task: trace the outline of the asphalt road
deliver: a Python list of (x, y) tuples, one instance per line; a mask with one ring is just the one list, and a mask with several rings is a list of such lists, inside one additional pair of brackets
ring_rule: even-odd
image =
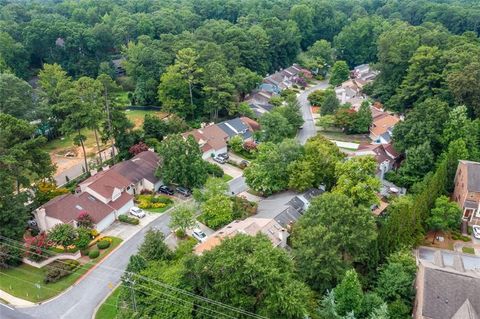
[[(91, 319), (96, 306), (100, 304), (110, 291), (114, 287), (120, 282), (121, 276), (128, 263), (130, 256), (136, 253), (139, 246), (143, 241), (145, 233), (148, 229), (153, 228), (160, 230), (167, 236), (170, 232), (168, 225), (170, 218), (169, 213), (165, 213), (137, 233), (111, 254), (96, 268), (92, 271), (76, 285), (71, 288), (57, 298), (38, 306), (23, 308), (17, 308), (15, 312), (11, 310), (8, 314), (12, 319), (23, 318), (55, 319), (59, 318), (66, 319)], [(3, 318), (3, 311), (1, 318)], [(23, 316), (25, 314), (30, 316)]]
[[(118, 249), (104, 260), (101, 264), (87, 275), (84, 279), (57, 298), (38, 306), (25, 308), (11, 309), (0, 304), (1, 319), (29, 319), (33, 318), (44, 319), (54, 319), (58, 318), (65, 319), (91, 319), (96, 306), (100, 304), (109, 293), (120, 281), (122, 274), (128, 263), (130, 255), (135, 254), (144, 237), (147, 230), (153, 228), (160, 230), (167, 236), (170, 232), (168, 225), (171, 216), (166, 213), (151, 223), (128, 240)], [(307, 98), (310, 93), (319, 89), (325, 89), (329, 86), (327, 81), (323, 81), (300, 93), (298, 98), (301, 108), (301, 112), (305, 122), (303, 128), (297, 133), (297, 138), (302, 145), (309, 138), (316, 135), (316, 128)], [(248, 189), (244, 177), (240, 176), (229, 181), (229, 190), (235, 194), (240, 193)]]
[(32, 319), (34, 318), (30, 316), (19, 312), (8, 306), (4, 305), (0, 303), (0, 318), (3, 319)]
[(301, 144), (305, 144), (308, 138), (316, 135), (316, 128), (314, 120), (311, 112), (310, 105), (307, 98), (310, 93), (316, 90), (322, 89), (326, 89), (329, 85), (328, 80), (324, 80), (313, 86), (301, 92), (297, 98), (299, 102), (301, 109), (302, 116), (304, 120), (304, 124), (302, 129), (297, 133), (297, 138)]

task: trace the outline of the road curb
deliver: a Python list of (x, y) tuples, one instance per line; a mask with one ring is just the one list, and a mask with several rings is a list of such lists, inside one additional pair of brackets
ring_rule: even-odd
[(91, 319), (95, 319), (97, 313), (99, 309), (104, 303), (113, 293), (121, 284), (122, 283), (118, 283), (105, 297), (94, 309)]

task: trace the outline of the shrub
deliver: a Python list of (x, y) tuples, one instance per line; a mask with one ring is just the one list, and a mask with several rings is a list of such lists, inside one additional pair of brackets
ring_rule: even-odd
[(157, 197), (153, 195), (139, 195), (136, 197), (136, 201), (139, 208), (145, 209), (162, 208), (168, 205), (173, 203), (173, 200), (172, 200), (166, 196), (159, 196)]
[(91, 229), (94, 227), (94, 222), (92, 218), (87, 212), (83, 211), (78, 215), (77, 220), (78, 227), (84, 228)]
[(109, 247), (110, 245), (110, 241), (102, 239), (103, 240), (98, 241), (97, 244), (98, 249), (105, 249)]
[(90, 250), (88, 255), (90, 259), (94, 259), (98, 257), (100, 253), (98, 249), (94, 249)]
[(249, 216), (256, 214), (257, 208), (257, 204), (253, 202), (248, 201), (245, 197), (240, 196), (236, 196), (231, 198), (233, 203), (233, 218), (236, 219), (243, 219)]
[(99, 233), (96, 229), (92, 229), (90, 233), (91, 233), (91, 237), (93, 238), (96, 238), (99, 234)]
[(175, 232), (176, 236), (179, 238), (185, 238), (186, 234), (186, 232), (185, 231), (181, 229), (177, 229)]
[(83, 250), (87, 248), (91, 240), (91, 231), (87, 229), (83, 228), (79, 228), (78, 231), (78, 236), (76, 240), (75, 245), (81, 250)]
[(138, 225), (140, 221), (139, 220), (139, 219), (127, 216), (128, 215), (120, 215), (118, 218), (119, 221), (122, 222), (134, 225)]
[(58, 281), (62, 278), (67, 276), (75, 271), (75, 269), (79, 266), (79, 262), (75, 260), (64, 260), (60, 261), (54, 262), (47, 266), (47, 271), (44, 280), (45, 283), (53, 283)]
[(206, 169), (208, 174), (213, 176), (216, 177), (223, 177), (224, 173), (224, 172), (221, 167), (212, 163), (208, 163), (207, 161), (206, 165)]
[(252, 152), (256, 150), (257, 148), (257, 144), (253, 141), (245, 141), (243, 145), (243, 148), (249, 152)]
[(0, 243), (0, 269), (3, 268), (7, 268), (13, 266), (17, 266), (21, 264), (24, 253), (21, 246), (19, 245), (12, 245), (8, 244)]
[(149, 195), (153, 194), (153, 192), (149, 190), (145, 189), (144, 189), (139, 193), (142, 195)]

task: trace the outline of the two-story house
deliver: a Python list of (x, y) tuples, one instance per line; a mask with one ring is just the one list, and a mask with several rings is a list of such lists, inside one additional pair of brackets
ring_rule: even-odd
[(457, 169), (454, 184), (453, 200), (457, 202), (463, 211), (463, 220), (467, 221), (472, 224), (480, 224), (480, 163), (464, 160), (460, 160)]

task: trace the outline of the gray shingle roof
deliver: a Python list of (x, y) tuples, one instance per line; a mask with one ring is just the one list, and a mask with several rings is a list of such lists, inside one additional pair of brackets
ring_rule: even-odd
[(229, 137), (232, 137), (236, 135), (242, 135), (244, 139), (248, 139), (252, 136), (252, 132), (250, 131), (248, 126), (239, 118), (233, 118), (235, 119), (228, 120), (217, 124), (217, 126), (223, 130)]
[[(436, 319), (445, 319), (460, 318), (464, 319), (473, 318), (478, 319), (478, 316), (471, 317), (465, 316), (458, 316), (469, 312), (472, 314), (471, 308), (476, 312), (475, 315), (480, 312), (480, 278), (473, 277), (466, 274), (462, 274), (439, 269), (430, 268), (426, 267), (424, 279), (424, 291), (422, 315), (429, 318)], [(467, 306), (464, 305), (468, 301)]]

